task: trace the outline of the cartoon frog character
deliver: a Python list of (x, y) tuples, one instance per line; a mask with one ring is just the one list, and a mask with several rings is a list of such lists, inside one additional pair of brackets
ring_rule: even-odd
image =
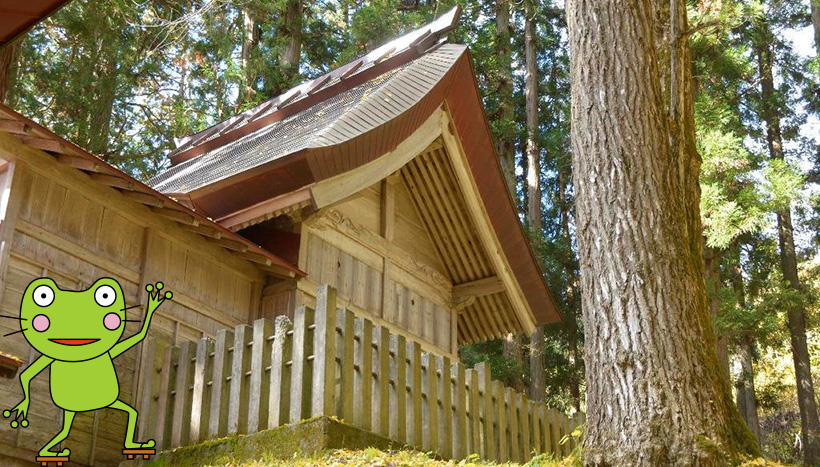
[(135, 442), (134, 437), (138, 414), (134, 408), (119, 399), (120, 391), (118, 379), (112, 360), (144, 339), (155, 311), (167, 299), (173, 298), (170, 291), (162, 292), (163, 286), (161, 282), (145, 285), (148, 292), (148, 307), (142, 327), (137, 334), (120, 341), (125, 329), (126, 311), (125, 298), (120, 284), (114, 279), (105, 277), (98, 280), (85, 291), (61, 290), (52, 279), (43, 277), (30, 282), (23, 295), (19, 317), (24, 337), (41, 355), (19, 375), (24, 397), (13, 409), (2, 412), (6, 419), (12, 415), (11, 428), (28, 427), (29, 389), (30, 380), (50, 366), (50, 391), (53, 403), (64, 410), (62, 429), (39, 450), (38, 462), (45, 458), (69, 457), (69, 448), (56, 452), (50, 450), (68, 436), (76, 413), (106, 408), (121, 410), (128, 414), (127, 428), (124, 443), (125, 450), (154, 448), (155, 441)]

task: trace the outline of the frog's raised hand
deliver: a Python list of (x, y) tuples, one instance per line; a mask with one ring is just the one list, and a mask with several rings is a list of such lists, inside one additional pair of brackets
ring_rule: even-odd
[(157, 282), (155, 285), (147, 284), (145, 289), (148, 293), (148, 303), (145, 318), (141, 330), (136, 334), (116, 344), (110, 351), (111, 358), (114, 358), (121, 354), (141, 341), (145, 338), (152, 318), (155, 312), (164, 301), (172, 298), (174, 294), (170, 291), (161, 292), (165, 285), (161, 282)]

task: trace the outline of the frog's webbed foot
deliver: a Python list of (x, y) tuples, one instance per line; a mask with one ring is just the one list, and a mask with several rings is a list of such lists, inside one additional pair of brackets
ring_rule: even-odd
[(53, 452), (46, 449), (42, 449), (37, 453), (41, 457), (68, 457), (70, 454), (70, 449), (66, 448), (57, 453)]
[(152, 438), (144, 442), (126, 442), (124, 447), (127, 449), (141, 449), (145, 448), (146, 449), (155, 447), (155, 442)]

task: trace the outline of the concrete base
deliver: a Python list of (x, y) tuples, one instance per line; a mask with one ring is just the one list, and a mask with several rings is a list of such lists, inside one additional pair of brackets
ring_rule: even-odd
[(326, 450), (340, 448), (357, 450), (373, 447), (383, 450), (401, 448), (395, 442), (361, 429), (347, 425), (335, 419), (320, 417), (248, 435), (240, 435), (211, 440), (198, 444), (161, 452), (148, 461), (134, 461), (121, 463), (122, 466), (138, 464), (151, 466), (210, 465), (230, 464), (269, 459), (280, 459), (316, 455)]

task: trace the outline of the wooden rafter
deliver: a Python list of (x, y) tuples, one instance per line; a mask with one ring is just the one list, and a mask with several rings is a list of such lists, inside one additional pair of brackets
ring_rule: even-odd
[(470, 297), (477, 297), (489, 295), (505, 291), (503, 283), (497, 276), (491, 276), (485, 278), (454, 285), (453, 290), (453, 295), (454, 299), (460, 299)]

